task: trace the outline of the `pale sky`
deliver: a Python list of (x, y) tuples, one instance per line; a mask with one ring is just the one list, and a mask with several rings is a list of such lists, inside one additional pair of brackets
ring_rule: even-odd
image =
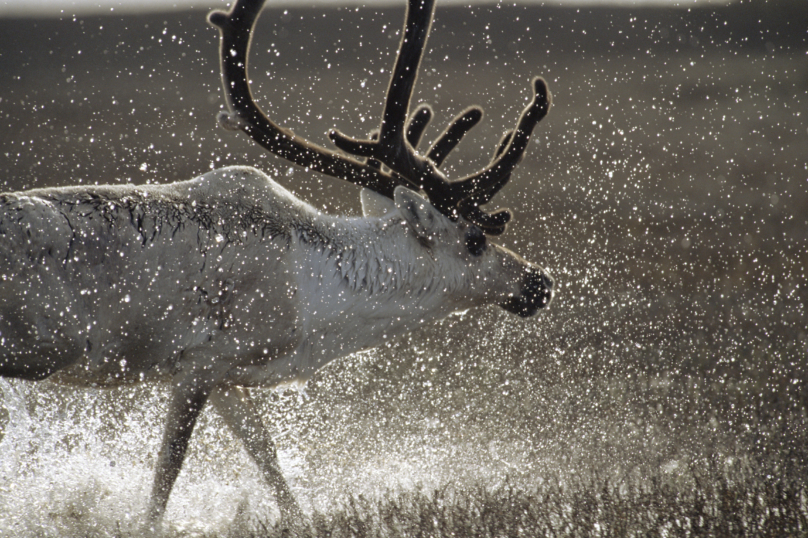
[[(164, 11), (194, 8), (209, 9), (215, 7), (221, 8), (230, 4), (224, 0), (0, 0), (0, 17), (17, 15), (56, 16), (80, 15), (106, 13), (126, 13), (150, 11)], [(619, 5), (685, 7), (709, 4), (727, 4), (733, 0), (545, 0), (545, 5)], [(268, 4), (281, 6), (332, 5), (403, 5), (403, 0), (270, 0)], [(438, 0), (438, 5), (463, 4), (497, 4), (499, 0)], [(502, 3), (533, 4), (542, 3), (542, 0), (512, 0)]]

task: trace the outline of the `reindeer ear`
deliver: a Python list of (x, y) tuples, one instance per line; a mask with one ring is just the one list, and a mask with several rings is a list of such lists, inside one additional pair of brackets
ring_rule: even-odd
[(420, 238), (430, 239), (438, 233), (440, 229), (445, 226), (444, 220), (446, 219), (429, 201), (412, 190), (399, 186), (394, 190), (394, 198), (395, 204), (401, 215), (409, 225), (416, 233)]
[(396, 209), (394, 202), (389, 198), (367, 188), (361, 188), (360, 198), (362, 207), (363, 215), (367, 217), (382, 217)]

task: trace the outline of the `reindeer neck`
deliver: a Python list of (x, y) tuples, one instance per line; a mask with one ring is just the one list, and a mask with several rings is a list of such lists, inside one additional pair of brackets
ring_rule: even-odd
[(300, 246), (300, 255), (298, 281), (299, 302), (302, 306), (302, 317), (313, 331), (341, 331), (349, 337), (363, 340), (357, 349), (378, 345), (380, 338), (411, 330), (423, 324), (445, 316), (455, 309), (445, 301), (445, 292), (449, 285), (446, 274), (434, 259), (409, 236), (410, 230), (397, 215), (379, 218), (342, 218), (322, 215), (319, 219), (299, 228), (295, 237)]

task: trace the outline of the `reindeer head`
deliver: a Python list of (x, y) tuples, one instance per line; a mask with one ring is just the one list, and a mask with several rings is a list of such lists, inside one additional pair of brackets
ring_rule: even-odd
[[(398, 187), (394, 193), (394, 209), (407, 227), (417, 245), (415, 250), (425, 250), (429, 258), (446, 266), (445, 274), (452, 274), (463, 281), (453, 286), (466, 292), (463, 297), (456, 297), (454, 293), (448, 295), (460, 303), (468, 301), (467, 305), (496, 303), (506, 310), (524, 317), (529, 317), (550, 303), (552, 296), (553, 280), (544, 269), (525, 260), (508, 249), (489, 241), (480, 226), (461, 217), (453, 222), (426, 199), (409, 189)], [(366, 191), (362, 193), (364, 214), (371, 214), (370, 206), (376, 210), (383, 205)]]
[[(412, 93), (434, 13), (434, 0), (408, 0), (405, 26), (388, 89), (380, 127), (366, 139), (353, 139), (333, 129), (328, 136), (342, 153), (318, 146), (277, 125), (265, 115), (252, 98), (247, 77), (247, 60), (253, 29), (264, 2), (240, 0), (227, 13), (216, 11), (210, 14), (209, 21), (221, 31), (220, 53), (222, 77), (229, 110), (219, 113), (220, 124), (227, 129), (244, 131), (257, 143), (271, 152), (296, 164), (364, 187), (363, 204), (366, 214), (384, 212), (395, 206), (423, 248), (430, 248), (430, 242), (439, 240), (448, 249), (457, 244), (456, 258), (467, 263), (469, 272), (485, 280), (484, 272), (499, 270), (501, 286), (488, 286), (488, 293), (501, 295), (489, 298), (507, 310), (524, 317), (530, 316), (551, 301), (553, 282), (544, 270), (502, 247), (489, 243), (487, 238), (504, 232), (513, 214), (505, 208), (491, 213), (481, 210), (509, 180), (512, 172), (523, 156), (534, 127), (549, 111), (552, 99), (544, 80), (538, 76), (532, 80), (534, 97), (521, 114), (514, 129), (506, 132), (495, 147), (490, 163), (478, 172), (456, 180), (449, 180), (441, 169), (444, 159), (482, 118), (482, 108), (473, 106), (458, 114), (423, 154), (417, 151), (422, 135), (433, 116), (432, 108), (422, 103), (409, 115)], [(503, 268), (512, 278), (501, 278)], [(427, 198), (417, 195), (420, 190)]]

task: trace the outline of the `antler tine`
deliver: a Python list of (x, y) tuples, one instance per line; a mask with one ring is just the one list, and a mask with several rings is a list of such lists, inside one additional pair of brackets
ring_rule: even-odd
[(534, 128), (548, 113), (552, 103), (552, 97), (543, 78), (535, 77), (532, 82), (534, 89), (534, 97), (521, 114), (516, 127), (507, 138), (503, 138), (492, 162), (478, 173), (456, 181), (452, 183), (452, 188), (460, 191), (461, 200), (466, 197), (474, 197), (487, 203), (507, 182), (513, 170), (523, 157)]
[(385, 164), (395, 173), (419, 188), (424, 189), (433, 205), (446, 215), (454, 219), (459, 215), (456, 210), (457, 202), (462, 198), (450, 196), (450, 182), (436, 166), (426, 158), (417, 154), (405, 136), (405, 123), (418, 70), (433, 19), (435, 0), (408, 0), (405, 25), (387, 93), (378, 139), (374, 140), (352, 138), (335, 129), (328, 134), (337, 147), (350, 154), (375, 159)]
[(451, 183), (454, 195), (460, 197), (457, 203), (458, 212), (466, 219), (478, 225), (489, 235), (499, 235), (504, 233), (507, 224), (513, 216), (509, 209), (502, 209), (492, 213), (486, 213), (479, 208), (488, 203), (510, 179), (513, 169), (521, 161), (535, 125), (545, 117), (551, 105), (552, 97), (542, 77), (533, 78), (534, 97), (521, 114), (516, 129), (506, 132), (500, 140), (491, 162), (486, 168), (475, 174)]
[(502, 136), (499, 141), (498, 146), (492, 157), (491, 162), (493, 163), (505, 150), (507, 148), (513, 134), (513, 130), (507, 130)]
[(271, 152), (294, 163), (371, 189), (385, 196), (392, 198), (395, 186), (407, 184), (398, 176), (385, 173), (381, 169), (314, 144), (279, 126), (269, 119), (253, 100), (247, 74), (247, 60), (254, 26), (266, 0), (237, 0), (229, 12), (214, 11), (209, 14), (208, 21), (220, 30), (221, 38), (220, 58), (223, 86), (230, 112), (222, 111), (218, 117), (219, 123), (227, 129), (244, 131), (257, 143)]
[(440, 167), (448, 155), (459, 143), (468, 132), (481, 121), (483, 114), (483, 110), (477, 106), (472, 106), (462, 112), (451, 122), (440, 136), (435, 140), (427, 154), (427, 158), (431, 160), (437, 167)]
[(425, 130), (433, 116), (433, 112), (430, 106), (426, 104), (420, 104), (411, 115), (407, 123), (407, 128), (406, 133), (407, 140), (411, 147), (416, 148), (419, 144)]
[[(473, 193), (459, 203), (459, 211), (466, 219), (476, 223), (489, 235), (499, 235), (503, 233), (512, 216), (511, 211), (504, 209), (488, 214), (478, 208), (489, 202), (493, 197), (510, 179), (513, 168), (521, 161), (532, 131), (535, 126), (548, 112), (553, 99), (543, 79), (537, 76), (534, 80), (534, 98), (520, 117), (516, 130), (509, 130), (502, 136), (488, 167), (474, 176), (454, 183), (459, 185), (466, 181), (471, 182)], [(493, 173), (497, 167), (501, 167), (499, 173)], [(513, 154), (508, 158), (506, 150)], [(521, 135), (518, 140), (515, 134)]]
[(376, 158), (404, 177), (418, 185), (424, 182), (420, 179), (429, 175), (428, 164), (424, 158), (416, 154), (405, 138), (405, 123), (418, 70), (433, 19), (435, 0), (409, 0), (406, 13), (406, 18), (404, 30), (388, 88), (378, 140), (362, 140), (349, 137), (337, 130), (332, 130), (328, 135), (337, 147), (353, 155)]
[[(504, 209), (495, 212), (491, 214), (486, 213), (479, 209), (479, 206), (486, 204), (494, 194), (481, 193), (470, 196), (459, 203), (459, 212), (467, 219), (475, 223), (483, 229), (486, 234), (491, 235), (501, 235), (506, 230), (506, 226), (512, 217), (510, 210)], [(513, 130), (509, 130), (502, 136), (491, 160), (492, 163), (501, 156), (510, 143), (513, 132)], [(502, 178), (503, 185), (509, 181), (511, 174), (509, 173)]]

